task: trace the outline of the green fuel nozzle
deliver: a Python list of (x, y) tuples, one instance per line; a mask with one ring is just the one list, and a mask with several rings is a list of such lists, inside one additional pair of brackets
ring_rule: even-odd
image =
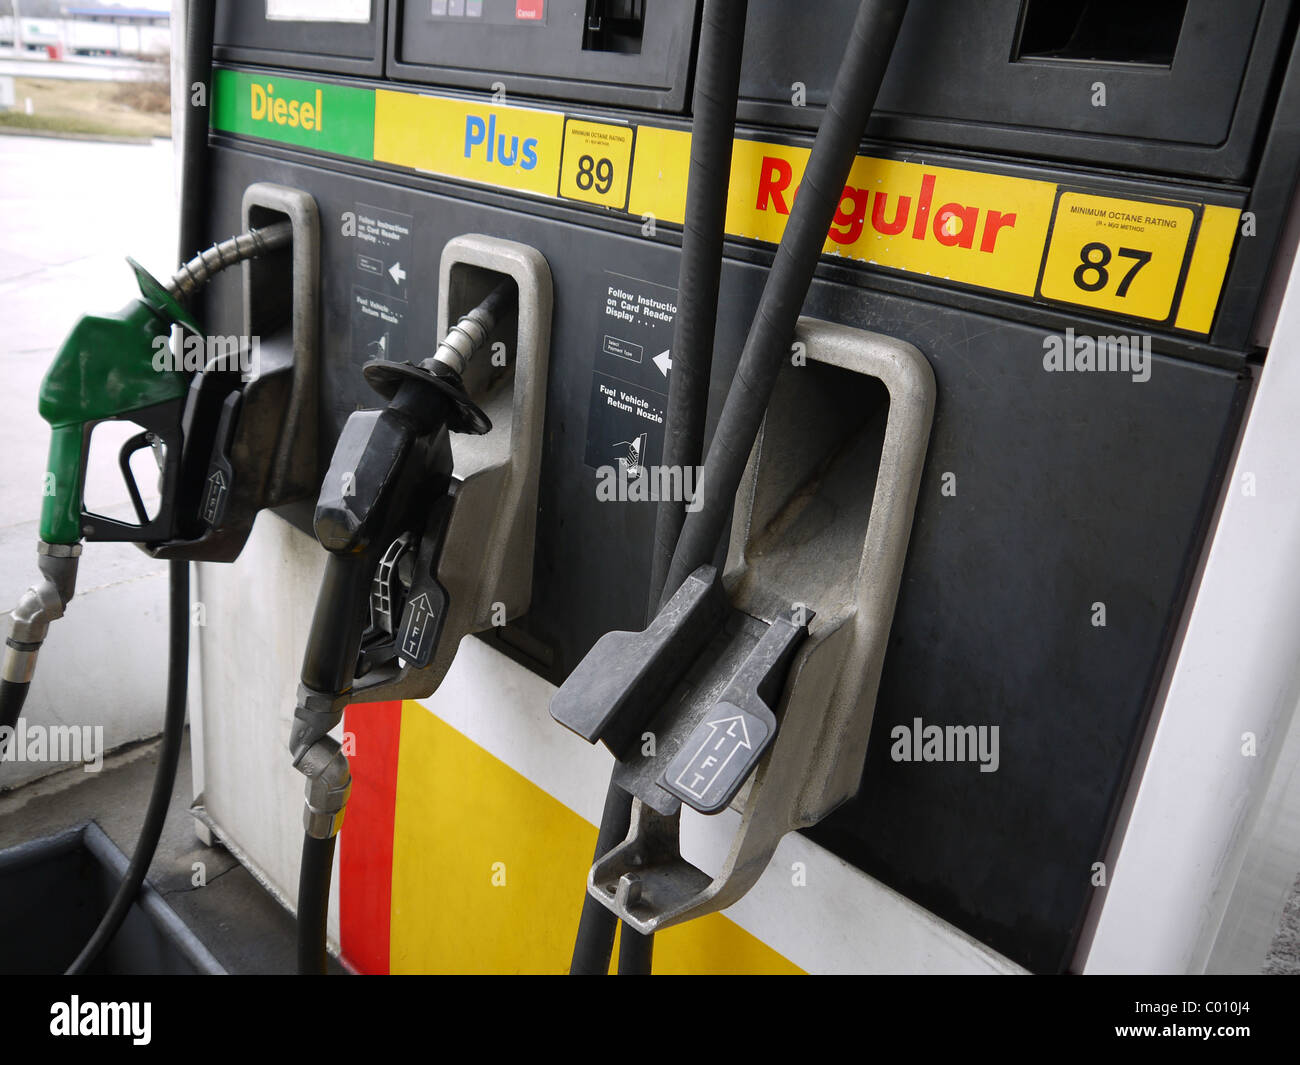
[[(38, 546), (40, 576), (13, 611), (0, 678), (0, 728), (16, 724), (49, 624), (61, 617), (73, 595), (82, 539), (146, 543), (169, 540), (176, 532), (183, 465), (185, 404), (194, 374), (168, 355), (173, 327), (202, 337), (203, 331), (183, 304), (221, 270), (291, 244), (292, 224), (284, 222), (236, 236), (211, 247), (182, 266), (170, 283), (162, 284), (130, 258), (141, 294), (115, 314), (82, 316), (58, 350), (39, 392), (39, 413), (52, 426)], [(144, 430), (125, 444), (118, 458), (140, 524), (131, 525), (87, 512), (83, 501), (90, 434), (97, 424), (113, 420), (134, 422)], [(148, 446), (161, 453), (161, 501), (156, 517), (148, 519), (128, 464), (131, 454)]]
[(151, 430), (165, 431), (170, 420), (179, 432), (179, 406), (188, 391), (188, 374), (172, 369), (156, 356), (165, 354), (174, 324), (198, 334), (202, 331), (174, 297), (136, 263), (131, 260), (142, 294), (114, 315), (83, 315), (61, 346), (41, 386), (38, 409), (52, 431), (40, 530), (43, 543), (72, 544), (83, 539), (83, 495), (89, 432), (98, 422), (131, 419)]
[[(72, 544), (84, 538), (149, 542), (169, 539), (175, 528), (175, 497), (179, 484), (182, 410), (192, 375), (167, 356), (173, 326), (202, 337), (203, 331), (182, 304), (218, 273), (229, 267), (287, 245), (292, 239), (291, 224), (286, 222), (224, 240), (183, 265), (168, 285), (162, 284), (131, 259), (141, 295), (115, 314), (83, 316), (57, 352), (40, 390), (39, 411), (52, 430), (41, 523), (41, 540), (53, 544)], [(162, 486), (163, 504), (153, 522), (144, 520), (138, 494), (127, 473), (125, 450), (121, 464), (141, 521), (139, 526), (112, 522), (86, 514), (83, 504), (85, 465), (90, 433), (95, 425), (110, 420), (132, 421), (146, 429), (146, 439), (131, 442), (134, 449), (160, 442), (166, 450)]]

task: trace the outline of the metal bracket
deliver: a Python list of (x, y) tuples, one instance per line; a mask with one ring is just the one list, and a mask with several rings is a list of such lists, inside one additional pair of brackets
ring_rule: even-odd
[(644, 632), (613, 631), (604, 635), (583, 659), (551, 701), (551, 716), (591, 743), (602, 742), (621, 761), (633, 758), (643, 730), (666, 703), (707, 644), (722, 627), (731, 611), (719, 574), (713, 567), (702, 567), (689, 576)]

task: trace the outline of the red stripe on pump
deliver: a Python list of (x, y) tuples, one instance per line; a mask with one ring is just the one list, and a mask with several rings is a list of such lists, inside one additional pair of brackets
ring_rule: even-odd
[(347, 963), (357, 971), (366, 974), (388, 974), (395, 802), (402, 702), (349, 705), (344, 718), (345, 742), (353, 783), (340, 838), (340, 923), (342, 952)]

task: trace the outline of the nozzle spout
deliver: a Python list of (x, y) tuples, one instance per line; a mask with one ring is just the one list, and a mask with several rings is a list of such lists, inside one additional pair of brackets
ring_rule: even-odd
[(11, 628), (6, 640), (3, 663), (0, 667), (0, 727), (12, 727), (16, 724), (34, 673), (38, 654), (51, 622), (63, 616), (67, 604), (74, 596), (77, 567), (81, 549), (81, 544), (49, 544), (41, 541), (38, 546), (38, 566), (41, 572), (41, 578), (30, 587), (10, 614)]
[(502, 317), (511, 310), (517, 297), (517, 290), (513, 279), (507, 277), (501, 281), (485, 299), (450, 328), (433, 356), (423, 364), (425, 369), (433, 370), (438, 363), (461, 375), (472, 358), (485, 344), (490, 334)]
[(167, 292), (174, 298), (182, 302), (186, 301), (218, 273), (230, 267), (287, 246), (292, 243), (292, 223), (285, 220), (260, 229), (253, 229), (218, 243), (186, 262), (166, 285)]

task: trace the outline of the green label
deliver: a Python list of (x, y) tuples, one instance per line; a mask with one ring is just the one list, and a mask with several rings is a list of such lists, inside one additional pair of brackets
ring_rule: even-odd
[(213, 129), (368, 160), (373, 159), (375, 102), (373, 91), (272, 75), (258, 75), (222, 69), (214, 72)]

